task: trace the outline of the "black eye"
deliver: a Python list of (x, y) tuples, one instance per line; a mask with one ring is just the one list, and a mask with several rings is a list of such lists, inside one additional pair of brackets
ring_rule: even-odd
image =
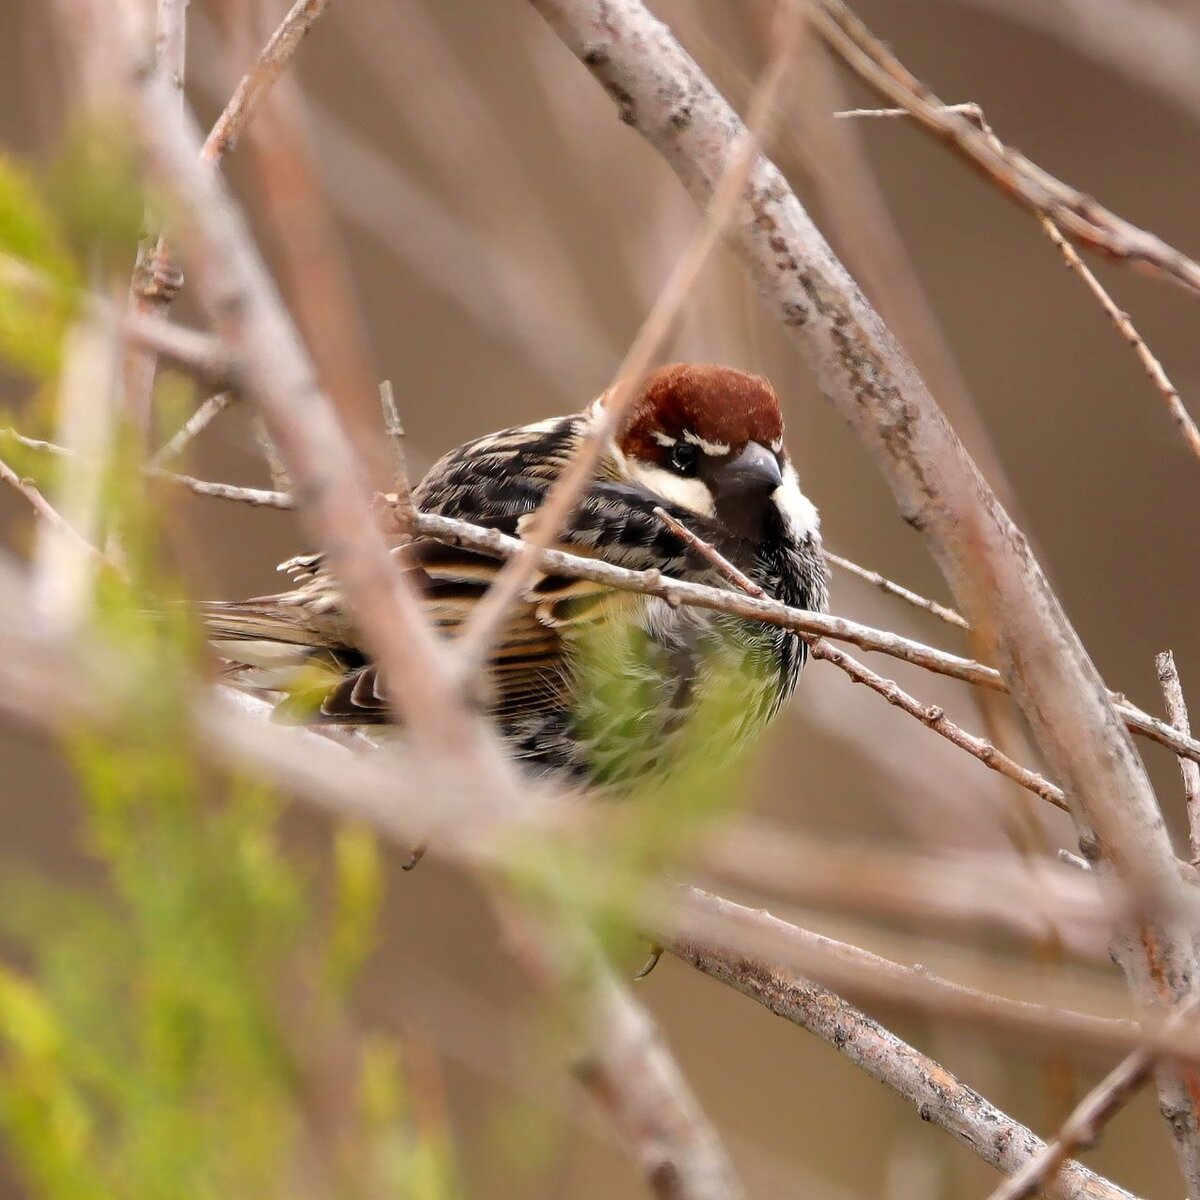
[(670, 469), (681, 475), (694, 475), (699, 460), (700, 448), (691, 442), (679, 442), (672, 447), (668, 456), (668, 464)]

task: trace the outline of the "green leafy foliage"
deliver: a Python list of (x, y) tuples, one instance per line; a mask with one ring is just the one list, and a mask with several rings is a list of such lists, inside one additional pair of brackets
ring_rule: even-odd
[(0, 155), (0, 356), (16, 367), (43, 378), (57, 370), (63, 337), (75, 307), (74, 290), (79, 284), (79, 271), (44, 196), (27, 171)]
[(84, 812), (84, 848), (104, 870), (104, 887), (78, 891), (9, 869), (0, 876), (0, 932), (20, 965), (0, 965), (0, 1125), (29, 1195), (44, 1200), (248, 1200), (297, 1195), (351, 1200), (382, 1195), (440, 1200), (455, 1196), (452, 1153), (444, 1122), (430, 1121), (415, 1105), (399, 1043), (359, 1029), (353, 1012), (353, 988), (373, 944), (384, 875), (373, 837), (359, 828), (334, 834), (331, 898), (323, 903), (318, 864), (303, 859), (281, 834), (282, 803), (254, 781), (213, 772), (194, 737), (188, 708), (201, 670), (200, 639), (163, 564), (171, 559), (132, 458), (130, 438), (119, 436), (104, 478), (102, 524), (110, 545), (119, 546), (122, 569), (98, 573), (83, 642), (95, 649), (111, 704), (101, 721), (76, 726), (63, 739)]
[[(512, 881), (529, 903), (553, 912), (571, 910), (592, 928), (611, 957), (641, 965), (647, 947), (637, 921), (644, 910), (644, 885), (683, 865), (717, 826), (739, 812), (744, 799), (745, 754), (765, 723), (766, 697), (773, 693), (770, 665), (745, 652), (735, 638), (713, 646), (698, 676), (701, 682), (677, 730), (665, 730), (661, 715), (667, 708), (664, 679), (674, 686), (672, 673), (663, 671), (662, 652), (632, 621), (616, 620), (598, 629), (581, 647), (582, 670), (588, 682), (579, 690), (591, 699), (582, 717), (601, 770), (615, 784), (604, 846), (528, 843), (513, 857)], [(645, 770), (632, 792), (624, 779), (631, 765), (657, 762), (670, 770)]]

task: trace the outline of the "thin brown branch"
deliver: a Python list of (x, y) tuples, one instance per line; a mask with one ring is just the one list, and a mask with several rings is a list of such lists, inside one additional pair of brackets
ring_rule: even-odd
[[(1079, 276), (1110, 319), (1117, 331), (1133, 350), (1146, 374), (1166, 405), (1187, 446), (1196, 457), (1200, 459), (1200, 430), (1184, 405), (1180, 394), (1163, 367), (1133, 324), (1129, 314), (1120, 308), (1050, 217), (1040, 214), (1038, 220), (1044, 232), (1060, 251), (1067, 266)], [(968, 116), (998, 153), (1010, 158), (1012, 153), (997, 137), (977, 103), (944, 106), (943, 111)], [(911, 117), (916, 114), (905, 108), (893, 109), (857, 109), (833, 114), (838, 117)]]
[[(182, 283), (182, 275), (171, 262), (165, 239), (156, 227), (158, 223), (156, 215), (147, 211), (146, 225), (151, 231), (140, 245), (130, 284), (129, 309), (131, 317), (165, 316)], [(190, 0), (156, 0), (155, 70), (164, 79), (164, 98), (182, 111), (186, 103), (184, 90), (187, 40), (187, 11)], [(127, 349), (125, 365), (125, 399), (135, 427), (145, 436), (150, 430), (156, 363), (155, 350), (143, 344)]]
[(773, 57), (752, 96), (747, 126), (740, 132), (713, 190), (710, 204), (633, 341), (593, 423), (570, 462), (562, 470), (523, 536), (524, 548), (511, 558), (468, 620), (459, 639), (459, 667), (465, 676), (479, 667), (513, 604), (537, 569), (538, 554), (556, 538), (636, 396), (639, 385), (663, 347), (700, 274), (739, 209), (748, 177), (758, 156), (759, 141), (779, 107), (789, 66), (804, 23), (798, 3), (788, 0), (779, 7)]
[(208, 397), (160, 449), (150, 457), (149, 466), (153, 468), (161, 468), (178, 458), (195, 437), (199, 435), (204, 429), (232, 403), (235, 397), (233, 392), (225, 391)]
[(202, 331), (190, 329), (164, 320), (162, 314), (135, 312), (128, 314), (122, 326), (122, 333), (135, 347), (148, 355), (164, 357), (198, 379), (214, 387), (223, 388), (236, 381), (236, 363), (219, 339)]
[[(1097, 1141), (1103, 1128), (1134, 1096), (1149, 1079), (1158, 1057), (1150, 1047), (1142, 1047), (1132, 1052), (1107, 1075), (1076, 1105), (1055, 1136), (993, 1192), (987, 1200), (1026, 1200), (1042, 1192), (1053, 1193), (1062, 1177), (1074, 1166), (1068, 1160), (1080, 1150), (1091, 1148)], [(1194, 1020), (1198, 1002), (1194, 1000), (1185, 1005), (1172, 1017), (1166, 1028), (1172, 1030), (1185, 1027)]]
[(149, 479), (182, 487), (199, 495), (243, 503), (252, 506), (295, 511), (297, 507), (291, 496), (281, 492), (200, 479), (189, 475), (148, 466), (144, 472)]
[[(1034, 1133), (994, 1106), (940, 1064), (914, 1048), (828, 988), (779, 967), (740, 946), (733, 950), (719, 941), (685, 936), (667, 937), (664, 943), (673, 954), (715, 979), (725, 983), (821, 1039), (862, 1070), (904, 1098), (920, 1112), (921, 1118), (943, 1129), (996, 1169), (1011, 1175), (1044, 1154), (1047, 1148)], [(1131, 1194), (1077, 1163), (1068, 1161), (1047, 1188), (1047, 1196), (1060, 1200), (1130, 1199)], [(768, 915), (693, 889), (686, 889), (689, 900), (702, 909), (734, 916), (747, 927), (756, 926), (777, 935), (805, 934)]]
[(233, 148), (269, 90), (292, 58), (304, 37), (328, 7), (329, 0), (297, 0), (268, 41), (255, 64), (242, 79), (205, 140), (201, 154), (206, 162), (217, 163)]
[(1092, 198), (1057, 179), (1012, 148), (998, 149), (971, 120), (953, 111), (909, 72), (894, 54), (839, 0), (817, 0), (812, 15), (814, 27), (851, 70), (888, 102), (908, 110), (919, 123), (971, 163), (1007, 197), (1038, 216), (1049, 218), (1073, 241), (1177, 284), (1195, 294), (1200, 294), (1200, 265), (1161, 239), (1114, 214)]
[(845, 652), (819, 639), (809, 645), (813, 657), (834, 663), (853, 680), (870, 688), (894, 706), (907, 713), (988, 767), (1061, 809), (1068, 810), (1067, 800), (1063, 790), (1034, 771), (1016, 762), (988, 741), (964, 730), (949, 719), (940, 706), (923, 704), (895, 683), (875, 673)]
[(392, 486), (396, 491), (386, 499), (394, 508), (401, 528), (405, 530), (411, 528), (414, 509), (411, 494), (405, 449), (405, 432), (399, 414), (391, 381), (385, 379), (378, 388), (384, 423), (384, 431), (389, 440), (392, 452)]
[(71, 526), (45, 497), (32, 480), (22, 477), (0, 458), (0, 481), (6, 484), (25, 499), (36, 516), (47, 524), (71, 538), (74, 544), (89, 555), (97, 559), (101, 558), (100, 552)]
[(708, 877), (735, 888), (812, 910), (858, 916), (968, 940), (975, 945), (984, 933), (1010, 934), (1021, 946), (1050, 929), (1071, 953), (1107, 963), (1110, 929), (1122, 914), (1099, 900), (1094, 885), (1078, 870), (1043, 858), (1017, 859), (1007, 854), (982, 852), (918, 853), (799, 836), (774, 827), (742, 826), (723, 831), (699, 856), (696, 867)]
[[(940, 706), (923, 704), (893, 681), (883, 678), (845, 652), (810, 634), (802, 634), (814, 658), (830, 662), (844, 672), (855, 682), (866, 686), (987, 766), (1060, 808), (1067, 810), (1066, 798), (1062, 790), (1035, 772), (1017, 763), (986, 740), (970, 734), (950, 720)], [(682, 540), (708, 561), (736, 587), (757, 599), (765, 598), (765, 592), (707, 542), (659, 508), (655, 510)]]
[[(1068, 801), (1081, 844), (1089, 848), (1100, 886), (1135, 897), (1144, 916), (1122, 928), (1113, 949), (1140, 1004), (1168, 1011), (1200, 988), (1198, 930), (1185, 918), (1184, 887), (1151, 785), (1098, 674), (1027, 543), (962, 446), (916, 369), (845, 270), (774, 164), (760, 158), (751, 174), (747, 208), (731, 233), (760, 290), (816, 372), (821, 389), (872, 453), (904, 516), (925, 536), (965, 617), (977, 628), (984, 645), (994, 645), (1004, 676)], [(670, 33), (638, 0), (531, 0), (535, 8), (619, 104), (620, 115), (659, 150), (701, 207), (708, 204), (742, 127), (736, 114)], [(845, 51), (891, 102), (918, 111), (936, 129), (1029, 198), (1070, 236), (1147, 266), (1200, 292), (1200, 266), (1022, 163), (1003, 161), (969, 121), (940, 109), (835, 0), (823, 0), (811, 12), (828, 39)], [(1200, 1199), (1200, 1075), (1160, 1070), (1159, 1095), (1191, 1197)]]
[[(1173, 653), (1166, 649), (1155, 658), (1159, 682), (1163, 692), (1167, 716), (1172, 725), (1183, 735), (1190, 736), (1190, 724), (1188, 711)], [(1180, 758), (1179, 762), (1182, 778), (1188, 819), (1191, 862), (1195, 865), (1200, 864), (1200, 764), (1187, 758)]]
[(946, 623), (964, 630), (970, 630), (970, 624), (955, 610), (912, 591), (875, 571), (861, 566), (853, 561), (826, 550), (825, 557), (832, 564), (874, 585), (887, 594), (894, 596), (913, 606), (929, 613)]
[(1059, 249), (1068, 267), (1080, 277), (1108, 316), (1121, 337), (1130, 345), (1151, 382), (1165, 403), (1171, 417), (1192, 454), (1200, 460), (1200, 429), (1186, 408), (1177, 389), (1168, 376), (1164, 368), (1135, 327), (1128, 313), (1119, 307), (1070, 243), (1066, 240), (1053, 220), (1044, 216), (1039, 219), (1043, 230)]

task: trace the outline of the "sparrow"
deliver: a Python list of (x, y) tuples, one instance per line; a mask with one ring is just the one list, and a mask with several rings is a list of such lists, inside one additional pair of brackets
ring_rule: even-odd
[[(716, 714), (704, 724), (701, 750), (707, 762), (730, 758), (766, 727), (793, 693), (808, 647), (788, 630), (554, 574), (539, 574), (525, 591), (487, 663), (481, 701), (514, 758), (531, 772), (570, 784), (625, 791), (678, 770), (701, 712)], [(711, 561), (681, 538), (655, 510), (660, 508), (718, 551), (774, 599), (797, 608), (825, 611), (828, 592), (817, 510), (804, 494), (785, 448), (781, 404), (767, 379), (724, 366), (686, 363), (662, 367), (647, 376), (558, 541), (559, 548), (618, 565), (717, 587), (733, 587)], [(280, 594), (202, 606), (211, 642), (234, 683), (279, 697), (276, 712), (285, 719), (377, 726), (393, 722), (385, 681), (364, 651), (332, 577), (315, 554), (281, 563), (294, 587)], [(411, 494), (416, 508), (519, 536), (603, 409), (603, 395), (583, 411), (491, 433), (453, 449), (435, 463)], [(501, 560), (418, 536), (390, 551), (417, 589), (438, 632), (453, 639), (499, 570)]]

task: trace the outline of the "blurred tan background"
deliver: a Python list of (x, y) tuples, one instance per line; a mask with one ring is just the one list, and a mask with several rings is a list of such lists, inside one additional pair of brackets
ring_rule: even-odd
[[(285, 132), (263, 149), (239, 146), (228, 167), (301, 314), (336, 351), (343, 377), (328, 383), (367, 413), (377, 378), (393, 380), (416, 469), (469, 435), (577, 407), (604, 387), (697, 218), (674, 178), (522, 0), (338, 0), (306, 43), (274, 121)], [(963, 411), (946, 365), (922, 330), (904, 273), (887, 264), (877, 228), (859, 232), (864, 191), (845, 138), (858, 136), (976, 411), (960, 428), (997, 486), (1004, 486), (1108, 683), (1160, 712), (1152, 657), (1170, 645), (1200, 711), (1200, 544), (1194, 528), (1200, 476), (1138, 364), (1038, 228), (934, 143), (898, 120), (836, 125), (813, 115), (827, 97), (808, 59), (773, 146), (778, 160), (849, 260), (877, 270), (883, 303), (912, 325), (910, 345), (953, 410)], [(570, 1091), (559, 1093), (536, 1074), (537, 1045), (525, 1028), (525, 993), (471, 884), (430, 862), (391, 885), (385, 934), (362, 999), (371, 1018), (414, 1031), (438, 1062), (472, 1197), (560, 1196), (578, 1200), (641, 1194), (631, 1168), (603, 1142)], [(984, 1196), (989, 1172), (895, 1098), (803, 1033), (671, 960), (639, 987), (759, 1196)], [(1181, 105), (977, 0), (861, 0), (859, 12), (946, 101), (978, 100), (998, 134), (1053, 172), (1195, 256), (1200, 127)], [(1013, 799), (986, 771), (827, 667), (815, 666), (755, 764), (749, 787), (759, 811), (795, 829), (870, 840), (1002, 846)], [(690, 305), (671, 356), (728, 361), (769, 374), (785, 402), (791, 448), (832, 548), (943, 599), (941, 578), (850, 434), (834, 417), (729, 257), (720, 258)], [(71, 83), (44, 0), (6, 0), (0, 7), (0, 146), (18, 155), (45, 156), (60, 130)], [(0, 819), (5, 857), (85, 873), (66, 777), (50, 747), (19, 728), (0, 725)], [(175, 501), (192, 525), (211, 596), (274, 590), (274, 563), (304, 547), (288, 516), (187, 498)], [(762, 59), (769, 8), (723, 0), (659, 0), (653, 6), (741, 108)], [(189, 90), (203, 123), (212, 118), (279, 8), (252, 0), (194, 0)], [(1097, 268), (1163, 361), (1194, 413), (1200, 413), (1200, 343), (1194, 299), (1103, 263)], [(1019, 1052), (897, 1021), (901, 1033), (946, 1059), (993, 1100), (1044, 1132), (1048, 1111), (1040, 1074)], [(1152, 1097), (1142, 1096), (1086, 1160), (1140, 1194), (1162, 1199), (1182, 1191)], [(230, 412), (202, 440), (196, 472), (257, 483), (265, 478), (244, 413)], [(838, 574), (834, 610), (958, 648), (951, 632)], [(532, 1181), (500, 1153), (503, 1109), (518, 1095), (550, 1169)], [(977, 729), (981, 719), (966, 691), (901, 669), (896, 677)], [(910, 961), (921, 953), (909, 939), (801, 913), (800, 918)], [(1183, 809), (1174, 761), (1140, 743), (1175, 830)], [(288, 131), (302, 89), (317, 180), (305, 185), (304, 149)], [(26, 537), (28, 514), (3, 493), (0, 514), (8, 541)], [(318, 847), (323, 829), (300, 815), (296, 836)], [(20, 401), (22, 384), (6, 380), (0, 402)]]

